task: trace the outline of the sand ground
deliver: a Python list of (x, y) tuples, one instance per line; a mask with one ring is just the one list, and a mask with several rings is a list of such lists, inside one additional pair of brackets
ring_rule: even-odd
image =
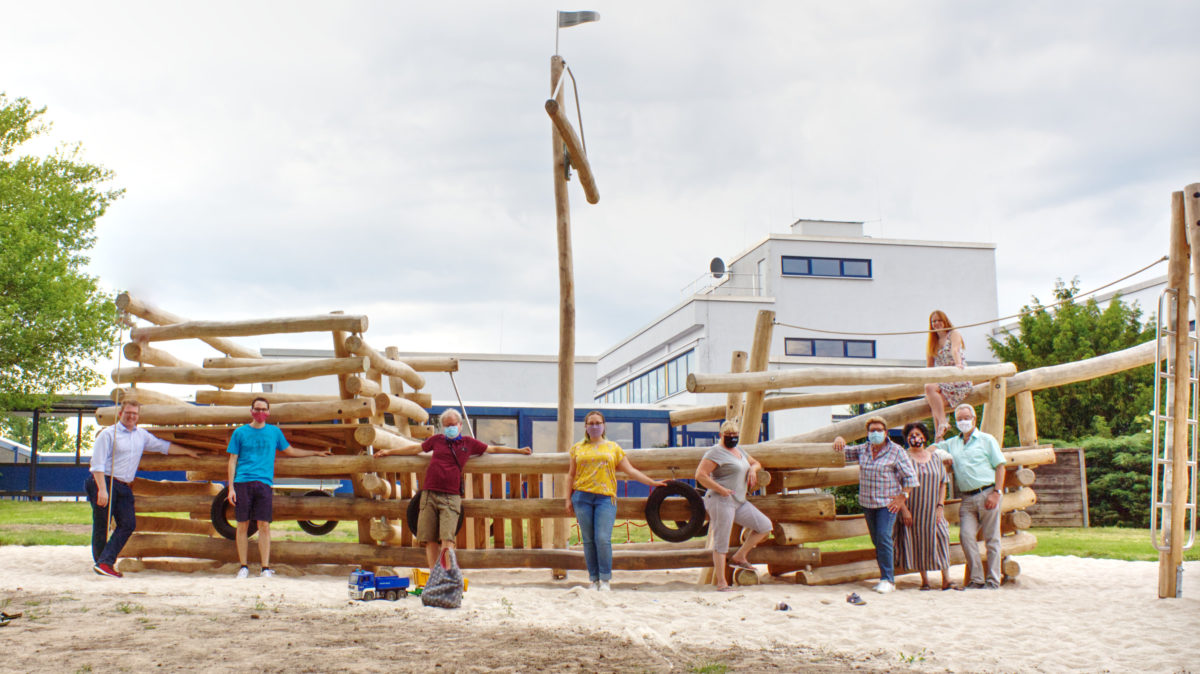
[[(1156, 563), (1020, 556), (1020, 578), (998, 591), (922, 592), (916, 575), (899, 578), (899, 592), (884, 596), (870, 593), (870, 583), (815, 588), (775, 582), (723, 594), (693, 585), (697, 571), (616, 573), (613, 593), (587, 591), (578, 572), (567, 581), (553, 581), (544, 570), (466, 571), (471, 585), (460, 610), (423, 608), (418, 598), (365, 603), (348, 600), (345, 578), (325, 575), (232, 578), (233, 567), (193, 573), (143, 571), (119, 580), (94, 575), (87, 547), (0, 547), (0, 602), (7, 613), (25, 613), (0, 631), (6, 649), (0, 671), (101, 672), (163, 670), (212, 671), (699, 671), (706, 665), (726, 665), (730, 671), (1171, 671), (1200, 671), (1200, 579), (1200, 563), (1185, 565), (1184, 599), (1156, 599)], [(844, 600), (853, 591), (868, 602), (854, 607)], [(792, 610), (776, 610), (781, 601)]]

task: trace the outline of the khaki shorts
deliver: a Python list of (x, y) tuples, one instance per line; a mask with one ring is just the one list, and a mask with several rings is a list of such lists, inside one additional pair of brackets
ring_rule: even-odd
[(422, 490), (421, 495), (417, 531), (416, 535), (418, 542), (437, 542), (455, 539), (462, 508), (461, 495)]

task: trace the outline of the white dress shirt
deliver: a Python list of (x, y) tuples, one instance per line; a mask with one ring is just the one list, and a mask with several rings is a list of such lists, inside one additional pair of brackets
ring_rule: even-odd
[(130, 482), (135, 478), (142, 454), (146, 450), (164, 454), (168, 453), (170, 443), (154, 436), (138, 426), (132, 432), (119, 422), (112, 426), (104, 429), (98, 436), (94, 445), (90, 466), (90, 472), (101, 472), (123, 482)]

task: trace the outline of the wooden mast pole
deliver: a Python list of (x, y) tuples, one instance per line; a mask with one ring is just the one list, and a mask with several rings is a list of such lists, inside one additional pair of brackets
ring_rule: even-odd
[[(1185, 218), (1185, 192), (1173, 192), (1171, 205), (1170, 243), (1167, 286), (1177, 289), (1176, 299), (1168, 324), (1174, 332), (1168, 343), (1173, 346), (1175, 369), (1169, 386), (1171, 418), (1167, 425), (1171, 464), (1169, 492), (1160, 497), (1170, 502), (1169, 522), (1163, 522), (1168, 528), (1165, 538), (1169, 549), (1159, 553), (1159, 573), (1158, 594), (1159, 598), (1172, 598), (1180, 596), (1178, 571), (1182, 565), (1185, 513), (1187, 503), (1189, 431), (1188, 427), (1191, 366), (1189, 365), (1191, 346), (1189, 338), (1189, 257), (1191, 252), (1188, 239), (1196, 241), (1194, 228), (1200, 225)], [(1198, 185), (1188, 186), (1189, 195), (1200, 190)], [(1194, 269), (1200, 262), (1192, 255), (1191, 264)]]
[[(567, 186), (567, 160), (563, 139), (556, 125), (552, 125), (552, 156), (558, 254), (560, 301), (558, 381), (558, 398), (556, 451), (563, 454), (571, 448), (574, 425), (574, 399), (575, 299), (569, 201)], [(564, 60), (556, 53), (551, 59), (551, 93), (558, 92), (554, 99), (561, 109), (564, 95), (558, 81), (564, 76)], [(554, 517), (552, 528), (552, 544), (554, 548), (567, 548), (567, 519)], [(555, 495), (566, 494), (565, 476), (555, 476), (552, 481)], [(553, 569), (554, 578), (566, 578), (566, 569)]]

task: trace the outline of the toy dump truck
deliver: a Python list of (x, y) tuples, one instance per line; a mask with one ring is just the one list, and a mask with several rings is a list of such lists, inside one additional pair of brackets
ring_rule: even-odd
[(377, 599), (386, 599), (392, 601), (402, 598), (406, 598), (408, 594), (407, 589), (410, 583), (410, 579), (397, 576), (379, 576), (371, 572), (359, 569), (350, 574), (348, 585), (349, 598), (356, 600), (369, 601)]

